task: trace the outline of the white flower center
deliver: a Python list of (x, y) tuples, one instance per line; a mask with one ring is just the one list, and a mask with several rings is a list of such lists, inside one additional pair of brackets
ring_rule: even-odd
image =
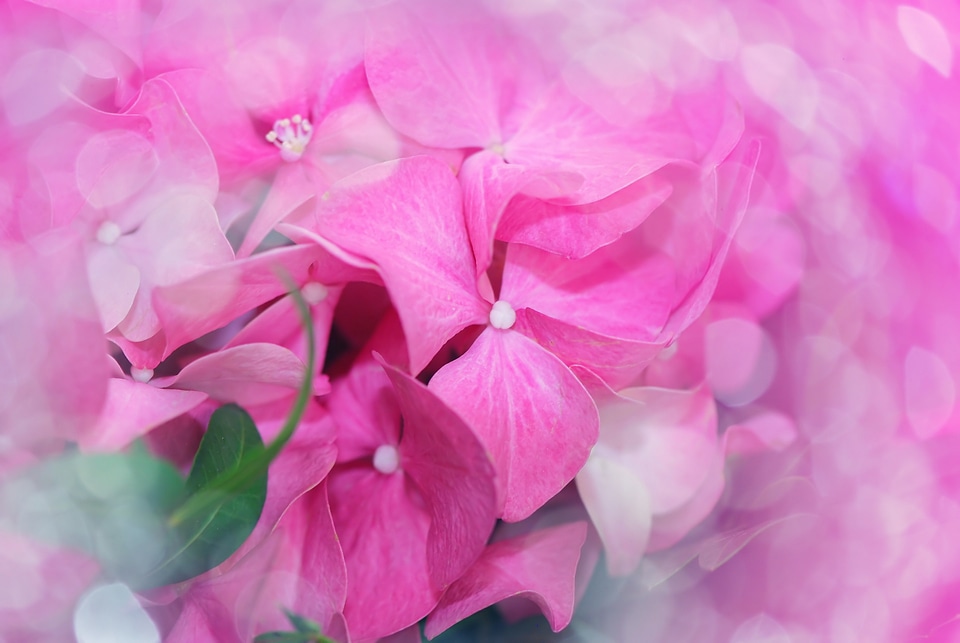
[(281, 156), (285, 161), (292, 162), (298, 160), (303, 155), (304, 151), (312, 136), (312, 127), (308, 119), (304, 118), (298, 113), (289, 118), (275, 121), (273, 128), (266, 136), (266, 140), (274, 144), (280, 151)]
[(506, 330), (512, 327), (516, 320), (516, 313), (511, 304), (503, 300), (499, 300), (493, 305), (489, 315), (489, 322), (494, 328)]
[(399, 467), (399, 454), (396, 446), (385, 444), (378, 447), (373, 456), (373, 465), (376, 470), (383, 474), (393, 474)]
[(326, 299), (329, 293), (328, 289), (325, 285), (318, 282), (311, 281), (305, 284), (301, 289), (301, 295), (308, 305), (313, 306), (320, 303)]
[(154, 374), (154, 370), (148, 368), (144, 369), (136, 368), (131, 368), (130, 372), (132, 379), (138, 382), (143, 383), (149, 382), (153, 378)]
[(118, 225), (111, 221), (104, 221), (97, 230), (96, 237), (99, 242), (105, 245), (112, 245), (119, 239), (122, 234), (122, 231)]

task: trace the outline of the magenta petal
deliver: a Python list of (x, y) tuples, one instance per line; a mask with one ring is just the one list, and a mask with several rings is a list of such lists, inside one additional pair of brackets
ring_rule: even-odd
[(581, 550), (586, 538), (587, 526), (585, 522), (576, 522), (533, 532), (521, 537), (500, 541), (488, 546), (477, 562), (445, 592), (436, 608), (428, 618), (424, 634), (429, 638), (433, 638), (454, 624), (490, 605), (509, 597), (518, 596), (532, 600), (541, 608), (553, 631), (557, 632), (569, 624), (574, 610), (575, 578)]
[(411, 371), (419, 374), (444, 343), (468, 325), (486, 322), (488, 309), (477, 293), (475, 265), (464, 223), (459, 185), (448, 166), (432, 157), (420, 156), (379, 164), (360, 171), (334, 185), (321, 201), (317, 217), (319, 234), (348, 252), (376, 264), (400, 316), (409, 345)]
[(403, 467), (408, 476), (418, 485), (430, 509), (431, 524), (427, 542), (427, 557), (431, 578), (438, 588), (444, 588), (460, 576), (481, 552), (493, 528), (496, 515), (496, 492), (493, 467), (481, 443), (466, 424), (424, 385), (397, 369), (384, 364), (384, 368), (393, 385), (404, 421), (405, 428), (400, 446)]
[(385, 475), (368, 466), (333, 470), (328, 481), (331, 510), (347, 568), (348, 593), (344, 613), (352, 638), (361, 640), (372, 639), (394, 633), (414, 623), (428, 614), (436, 604), (441, 592), (431, 583), (426, 551), (430, 517), (411, 482), (400, 471)]
[(500, 240), (528, 245), (570, 258), (582, 258), (600, 248), (613, 242), (642, 223), (650, 213), (665, 201), (672, 191), (670, 184), (654, 175), (639, 181), (601, 200), (581, 205), (559, 205), (521, 194), (510, 201), (495, 236)]
[(519, 333), (510, 330), (502, 331), (488, 327), (464, 355), (440, 369), (431, 380), (430, 388), (468, 422), (486, 446), (496, 467), (499, 498), (504, 520), (516, 521), (527, 517), (570, 482), (583, 465), (597, 438), (598, 420), (596, 406), (580, 382), (557, 358)]
[(207, 394), (197, 391), (163, 389), (125, 379), (112, 378), (108, 382), (107, 399), (98, 424), (78, 441), (85, 450), (113, 450), (120, 449), (157, 426), (191, 410), (207, 399)]
[(291, 394), (299, 388), (304, 374), (304, 364), (288, 349), (272, 344), (248, 344), (226, 349), (200, 358), (184, 367), (168, 386), (177, 388), (201, 391), (222, 402), (234, 402), (244, 405), (253, 405), (267, 403)]

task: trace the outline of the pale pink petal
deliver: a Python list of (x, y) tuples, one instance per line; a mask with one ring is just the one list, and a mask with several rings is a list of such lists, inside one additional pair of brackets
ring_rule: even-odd
[(372, 15), (366, 38), (365, 67), (371, 89), (388, 121), (400, 131), (425, 145), (450, 148), (467, 147), (483, 147), (501, 141), (499, 110), (505, 91), (504, 84), (513, 63), (508, 38), (502, 27), (472, 3), (415, 2), (400, 8), (397, 3), (379, 8)]
[(12, 449), (56, 448), (64, 440), (75, 440), (89, 430), (95, 422), (105, 401), (109, 368), (103, 331), (87, 280), (81, 241), (74, 239), (48, 238), (32, 247), (0, 244), (0, 425), (4, 439)]
[[(488, 307), (477, 295), (475, 266), (464, 223), (459, 186), (449, 167), (434, 158), (421, 156), (376, 165), (356, 173), (335, 185), (322, 199), (317, 216), (317, 232), (346, 251), (376, 264), (400, 316), (409, 345), (412, 372), (419, 373), (444, 343), (467, 325), (486, 322)], [(390, 209), (382, 207), (385, 202), (391, 203)]]
[(577, 522), (533, 532), (524, 536), (495, 543), (489, 546), (474, 565), (444, 593), (438, 606), (428, 618), (424, 634), (431, 639), (456, 623), (490, 605), (510, 597), (518, 596), (532, 600), (540, 607), (554, 632), (559, 631), (568, 625), (572, 617), (574, 607), (575, 577), (581, 549), (586, 538), (587, 526), (585, 522)]
[(273, 344), (247, 344), (226, 349), (202, 357), (187, 365), (167, 385), (175, 388), (202, 391), (223, 402), (234, 402), (244, 405), (262, 404), (291, 395), (300, 387), (304, 373), (304, 363), (289, 350)]
[(749, 454), (783, 450), (796, 440), (798, 432), (795, 422), (791, 417), (778, 411), (763, 411), (755, 415), (727, 428), (724, 433), (723, 438), (725, 452), (732, 454)]
[(481, 552), (493, 528), (496, 515), (496, 492), (493, 467), (481, 443), (466, 424), (424, 385), (397, 369), (383, 364), (392, 383), (404, 421), (404, 429), (400, 444), (401, 465), (408, 476), (419, 486), (430, 511), (431, 521), (427, 544), (427, 557), (431, 578), (437, 587), (443, 589), (460, 576)]
[(634, 470), (612, 458), (594, 453), (576, 477), (579, 494), (602, 541), (609, 573), (614, 576), (622, 576), (632, 573), (637, 567), (645, 553), (652, 522), (652, 514), (649, 495), (643, 482)]
[(119, 248), (97, 244), (89, 247), (88, 254), (87, 272), (93, 296), (97, 306), (104, 331), (109, 331), (115, 328), (128, 314), (140, 287), (141, 275), (139, 268), (128, 261)]
[(0, 636), (6, 641), (49, 641), (70, 639), (73, 632), (73, 613), (76, 603), (87, 588), (95, 582), (100, 572), (98, 562), (77, 551), (53, 547), (41, 542), (34, 542), (18, 534), (2, 530), (0, 534), (0, 627)]
[(716, 405), (708, 387), (702, 386), (690, 391), (683, 391), (646, 387), (621, 390), (617, 400), (601, 405), (601, 430), (598, 449), (636, 472), (650, 493), (652, 511), (656, 514), (669, 513), (688, 501), (702, 486), (712, 465), (722, 453), (717, 433)]
[(598, 418), (595, 405), (576, 377), (555, 357), (522, 335), (511, 330), (503, 331), (488, 327), (464, 355), (440, 369), (430, 381), (430, 389), (466, 420), (484, 443), (496, 467), (499, 502), (502, 517), (510, 522), (526, 518), (570, 482), (583, 465), (597, 437)]
[(518, 195), (510, 202), (495, 235), (500, 240), (528, 245), (570, 258), (581, 258), (616, 240), (642, 223), (650, 213), (665, 201), (672, 191), (671, 184), (655, 175), (637, 181), (601, 200), (580, 205), (559, 205), (525, 195)]
[(348, 591), (344, 614), (352, 638), (359, 640), (371, 639), (394, 633), (413, 624), (428, 614), (436, 604), (440, 594), (431, 581), (426, 547), (430, 518), (413, 484), (399, 471), (392, 474), (383, 474), (370, 467), (334, 469), (328, 479), (329, 496), (333, 519), (346, 562)]
[(329, 186), (324, 184), (319, 190), (312, 172), (304, 163), (294, 163), (285, 163), (279, 167), (264, 200), (250, 224), (243, 241), (237, 253), (238, 257), (247, 257), (252, 253), (275, 226), (287, 216)]
[(112, 378), (108, 381), (107, 396), (103, 411), (97, 424), (78, 441), (82, 449), (94, 451), (121, 449), (137, 438), (147, 433), (152, 429), (194, 408), (207, 399), (207, 395), (199, 391), (164, 389), (125, 379)]
[(152, 290), (154, 286), (165, 286), (190, 278), (213, 266), (233, 261), (233, 252), (220, 227), (216, 212), (211, 204), (196, 196), (182, 195), (165, 202), (146, 219), (137, 231), (120, 239), (118, 243), (130, 263), (139, 266), (141, 274), (141, 285), (130, 312), (118, 326), (118, 330), (130, 341), (143, 341), (153, 336), (161, 329), (160, 321), (152, 304)]

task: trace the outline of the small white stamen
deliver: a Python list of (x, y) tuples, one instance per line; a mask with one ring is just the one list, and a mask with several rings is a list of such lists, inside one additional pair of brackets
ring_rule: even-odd
[(111, 221), (104, 221), (97, 230), (96, 237), (99, 242), (105, 245), (112, 245), (119, 239), (122, 234), (122, 231), (118, 225)]
[(285, 161), (292, 162), (298, 160), (303, 154), (312, 136), (312, 127), (309, 120), (296, 113), (292, 117), (275, 121), (273, 128), (266, 136), (266, 140), (276, 146), (280, 151), (281, 156)]
[(493, 306), (489, 314), (489, 322), (494, 328), (506, 330), (512, 327), (516, 320), (516, 313), (512, 306), (507, 302), (503, 300), (498, 300)]
[(131, 368), (131, 378), (138, 382), (143, 383), (149, 382), (153, 378), (154, 374), (154, 370), (148, 368), (144, 369), (136, 368)]
[(320, 303), (326, 299), (329, 293), (328, 287), (321, 283), (312, 281), (305, 284), (301, 289), (301, 295), (308, 305), (313, 306)]
[(376, 470), (384, 474), (393, 474), (399, 467), (399, 454), (397, 448), (392, 445), (385, 444), (378, 447), (373, 456), (373, 465)]

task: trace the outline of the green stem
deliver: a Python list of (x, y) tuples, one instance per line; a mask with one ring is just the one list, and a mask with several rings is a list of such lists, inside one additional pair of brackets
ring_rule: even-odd
[(309, 307), (299, 291), (296, 285), (288, 275), (284, 274), (279, 276), (284, 282), (295, 302), (301, 321), (307, 331), (307, 359), (305, 375), (293, 407), (281, 431), (268, 446), (254, 451), (234, 468), (221, 474), (207, 485), (203, 491), (187, 498), (179, 508), (173, 512), (168, 521), (169, 527), (176, 527), (189, 519), (201, 514), (210, 507), (218, 503), (223, 496), (237, 493), (246, 489), (268, 469), (270, 464), (290, 440), (305, 411), (313, 392), (314, 372), (316, 368), (316, 344), (313, 322)]

